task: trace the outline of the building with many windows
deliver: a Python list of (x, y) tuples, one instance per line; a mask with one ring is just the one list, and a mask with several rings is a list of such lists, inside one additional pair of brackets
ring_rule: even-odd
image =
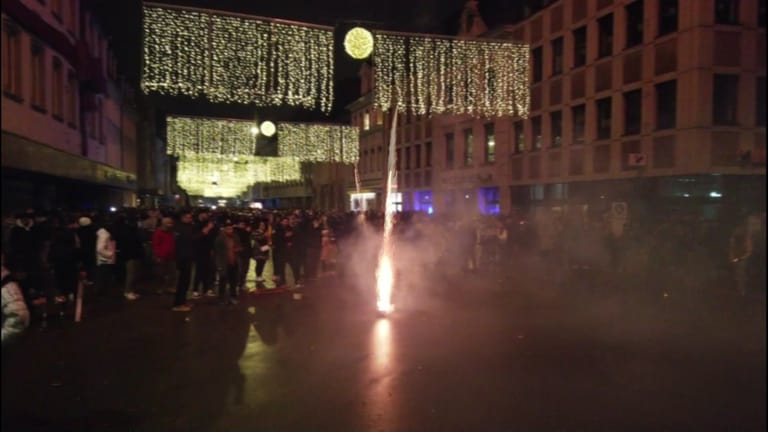
[(126, 99), (127, 86), (117, 73), (117, 62), (109, 46), (107, 38), (94, 15), (77, 0), (2, 0), (2, 187), (4, 212), (28, 206), (43, 207), (73, 206), (96, 207), (135, 205), (138, 139), (136, 110)]
[(436, 181), (434, 187), (435, 211), (524, 212), (539, 209), (560, 209), (570, 206), (601, 214), (616, 208), (628, 208), (631, 216), (639, 218), (679, 211), (711, 219), (750, 208), (765, 209), (765, 0), (563, 0), (554, 2), (521, 22), (483, 34), (487, 37), (512, 38), (530, 43), (531, 112), (529, 117), (483, 119), (454, 116), (435, 116), (434, 127)]

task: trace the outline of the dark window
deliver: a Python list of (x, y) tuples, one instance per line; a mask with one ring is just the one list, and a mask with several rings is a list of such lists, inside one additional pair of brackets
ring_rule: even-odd
[(637, 0), (625, 7), (627, 24), (626, 31), (626, 47), (629, 48), (643, 43), (643, 0)]
[(624, 111), (625, 115), (624, 130), (625, 135), (630, 135), (639, 134), (641, 130), (642, 94), (641, 90), (638, 89), (624, 93)]
[(718, 24), (726, 24), (731, 25), (739, 23), (739, 19), (738, 0), (715, 0), (715, 22)]
[(766, 126), (766, 110), (765, 87), (765, 78), (761, 77), (756, 79), (756, 89), (757, 93), (756, 100), (756, 107), (755, 111), (756, 119), (756, 126)]
[(425, 167), (431, 167), (432, 165), (432, 142), (426, 142), (425, 145)]
[(531, 118), (531, 126), (532, 130), (533, 142), (532, 151), (541, 149), (542, 129), (541, 120), (541, 116)]
[(658, 36), (662, 36), (676, 31), (678, 26), (678, 0), (659, 0), (658, 32)]
[(401, 163), (401, 149), (397, 149), (396, 152), (396, 159), (395, 163), (396, 167), (396, 171), (400, 171), (401, 169), (402, 164)]
[(406, 146), (405, 151), (405, 169), (407, 170), (411, 169), (411, 160), (412, 162), (411, 153), (411, 148)]
[(572, 108), (572, 118), (573, 144), (583, 144), (584, 140), (585, 124), (585, 105), (583, 104)]
[(666, 81), (655, 86), (656, 94), (656, 129), (668, 129), (676, 127), (676, 80)]
[(562, 111), (558, 111), (550, 113), (550, 121), (551, 143), (551, 148), (557, 148), (561, 146), (562, 142)]
[(420, 169), (421, 167), (421, 145), (415, 145), (414, 148), (414, 168), (416, 169)]
[(533, 82), (537, 82), (541, 81), (542, 77), (542, 64), (543, 60), (542, 47), (538, 47), (532, 50), (532, 78)]
[(472, 129), (464, 129), (464, 166), (471, 166), (473, 163), (473, 133)]
[(598, 20), (599, 34), (599, 38), (598, 57), (603, 57), (612, 55), (613, 49), (613, 14), (608, 14)]
[(45, 51), (42, 44), (36, 41), (32, 41), (31, 46), (32, 95), (31, 102), (33, 106), (44, 110), (46, 107), (46, 80)]
[(514, 132), (515, 140), (514, 153), (517, 154), (522, 153), (525, 149), (525, 143), (524, 126), (522, 121), (518, 121), (514, 123)]
[(765, 20), (766, 18), (766, 0), (759, 0), (758, 5), (758, 26), (764, 28), (765, 28), (766, 24)]
[(563, 38), (559, 37), (551, 42), (552, 52), (552, 75), (557, 75), (563, 72)]
[(737, 123), (738, 80), (738, 75), (715, 74), (713, 82), (713, 123), (719, 125), (733, 125)]
[(597, 139), (608, 139), (611, 135), (611, 98), (607, 97), (596, 101), (597, 115)]
[(453, 168), (454, 164), (454, 133), (449, 133), (445, 135), (446, 145), (446, 168)]
[(4, 93), (15, 96), (19, 101), (22, 96), (22, 52), (21, 35), (18, 28), (4, 20), (2, 35), (2, 89)]
[(495, 132), (493, 123), (486, 123), (485, 126), (485, 142), (484, 155), (486, 163), (491, 163), (495, 162)]
[(583, 66), (586, 62), (586, 53), (587, 49), (586, 38), (586, 26), (583, 26), (573, 31), (574, 47), (574, 67)]
[(54, 57), (53, 60), (51, 88), (52, 89), (51, 112), (55, 119), (63, 121), (64, 113), (64, 73), (62, 63), (58, 57)]

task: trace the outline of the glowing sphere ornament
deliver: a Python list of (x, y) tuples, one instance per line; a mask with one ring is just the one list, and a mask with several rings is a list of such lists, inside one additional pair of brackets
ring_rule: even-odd
[(275, 124), (270, 121), (264, 121), (260, 126), (260, 130), (263, 135), (267, 137), (270, 137), (274, 135), (276, 131), (276, 127)]
[(344, 42), (345, 51), (353, 58), (360, 60), (369, 57), (373, 50), (374, 40), (373, 36), (371, 32), (361, 27), (355, 27), (348, 31), (345, 37)]

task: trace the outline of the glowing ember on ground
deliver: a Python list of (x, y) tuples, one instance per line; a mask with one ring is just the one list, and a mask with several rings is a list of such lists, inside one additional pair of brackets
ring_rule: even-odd
[(394, 270), (392, 262), (392, 233), (394, 212), (395, 212), (393, 200), (393, 189), (396, 177), (395, 162), (395, 151), (397, 115), (393, 115), (388, 160), (388, 174), (386, 190), (385, 209), (385, 219), (383, 236), (381, 250), (379, 254), (379, 260), (376, 272), (377, 284), (377, 307), (380, 312), (388, 313), (395, 309), (391, 301), (394, 282)]

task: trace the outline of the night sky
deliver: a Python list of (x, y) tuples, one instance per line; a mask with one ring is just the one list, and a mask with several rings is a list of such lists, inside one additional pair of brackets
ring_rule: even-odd
[[(357, 24), (376, 29), (443, 34), (455, 34), (458, 28), (458, 22), (465, 0), (381, 0), (377, 1), (353, 0), (322, 0), (311, 2), (304, 0), (168, 0), (161, 3), (221, 10), (332, 26), (336, 27), (336, 74), (334, 108), (329, 117), (322, 113), (285, 107), (275, 108), (258, 108), (254, 106), (215, 104), (183, 98), (154, 97), (157, 106), (166, 113), (216, 116), (236, 118), (270, 118), (277, 121), (334, 121), (345, 122), (349, 119), (345, 106), (360, 96), (357, 74), (361, 64), (344, 54), (341, 42), (345, 31), (351, 26)], [(117, 54), (121, 72), (132, 84), (137, 85), (140, 79), (141, 27), (141, 2), (137, 0), (90, 0), (89, 3), (95, 7), (107, 33), (112, 36), (112, 44)], [(480, 10), (489, 27), (512, 22), (519, 17), (526, 0), (479, 0)]]

